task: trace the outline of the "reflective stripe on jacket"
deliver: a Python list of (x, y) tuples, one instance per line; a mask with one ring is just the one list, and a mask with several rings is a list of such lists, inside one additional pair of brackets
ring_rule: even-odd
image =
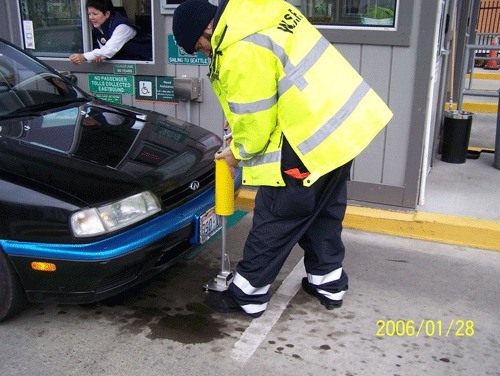
[(386, 105), (347, 61), (296, 8), (281, 0), (249, 0), (243, 1), (229, 0), (216, 22), (212, 43), (213, 52), (210, 73), (213, 88), (221, 103), (227, 119), (232, 129), (231, 149), (243, 168), (243, 183), (249, 185), (284, 186), (280, 168), (282, 136), (283, 134), (311, 174), (303, 182), (308, 187), (325, 174), (350, 161), (362, 151), (391, 119), (392, 114)]

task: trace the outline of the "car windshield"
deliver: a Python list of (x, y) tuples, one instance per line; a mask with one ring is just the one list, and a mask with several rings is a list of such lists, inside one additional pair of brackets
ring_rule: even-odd
[(29, 56), (8, 44), (0, 41), (0, 117), (9, 117), (26, 114), (53, 108), (63, 104), (67, 104), (74, 101), (78, 101), (85, 98), (84, 94), (78, 90), (68, 82), (52, 71)]

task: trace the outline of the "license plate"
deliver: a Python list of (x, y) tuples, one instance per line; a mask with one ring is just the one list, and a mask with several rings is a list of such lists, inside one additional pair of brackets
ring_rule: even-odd
[(199, 243), (202, 244), (208, 240), (222, 228), (222, 217), (216, 214), (214, 208), (212, 208), (206, 212), (200, 217), (199, 228)]

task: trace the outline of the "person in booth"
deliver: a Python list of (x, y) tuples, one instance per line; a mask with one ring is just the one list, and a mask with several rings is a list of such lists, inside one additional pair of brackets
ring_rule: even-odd
[(151, 35), (142, 33), (139, 27), (133, 24), (124, 16), (115, 10), (111, 0), (88, 0), (86, 4), (89, 20), (92, 25), (92, 29), (94, 46), (100, 46), (89, 52), (81, 54), (72, 54), (69, 58), (72, 63), (77, 64), (81, 64), (86, 61), (95, 62), (100, 62), (106, 59), (133, 60), (152, 60), (152, 40)]

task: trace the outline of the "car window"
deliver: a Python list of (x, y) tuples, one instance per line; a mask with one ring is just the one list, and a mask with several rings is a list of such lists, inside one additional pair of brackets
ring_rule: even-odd
[(75, 125), (79, 116), (79, 107), (72, 107), (63, 110), (49, 113), (45, 115), (21, 118), (23, 119), (11, 118), (0, 120), (0, 137), (14, 138), (29, 144), (61, 152), (66, 152), (70, 151), (75, 139)]
[(38, 109), (43, 110), (45, 106), (49, 105), (53, 106), (59, 103), (67, 103), (78, 98), (83, 98), (82, 94), (64, 79), (38, 62), (9, 45), (0, 42), (0, 116), (14, 116), (20, 111), (25, 111), (28, 109)]

